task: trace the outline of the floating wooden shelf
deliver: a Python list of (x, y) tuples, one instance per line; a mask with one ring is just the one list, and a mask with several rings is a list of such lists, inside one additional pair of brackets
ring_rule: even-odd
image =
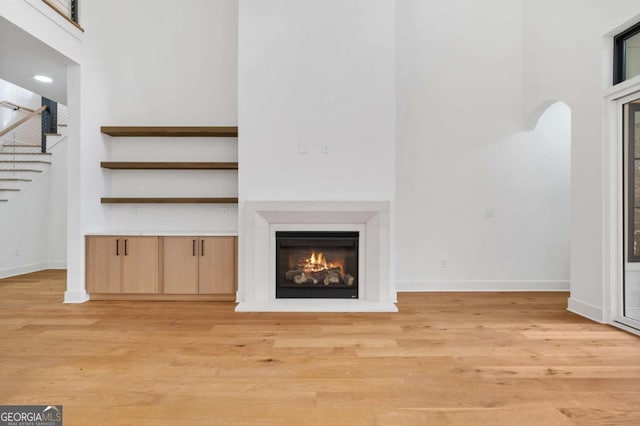
[(238, 137), (238, 127), (162, 127), (140, 126), (101, 126), (101, 132), (114, 137)]
[(14, 182), (18, 181), (25, 182), (31, 182), (32, 180), (33, 179), (15, 178), (0, 178), (0, 182), (5, 182), (9, 181)]
[(17, 188), (0, 188), (0, 192), (4, 192), (2, 191), (9, 192), (16, 192), (21, 190)]
[(156, 197), (152, 198), (138, 197), (113, 197), (109, 198), (101, 198), (101, 203), (106, 204), (238, 204), (238, 198), (236, 197), (216, 198), (208, 197), (195, 197), (189, 198), (177, 197)]
[(22, 148), (41, 148), (41, 145), (39, 144), (6, 144), (1, 146), (3, 146), (3, 147)]
[(42, 170), (32, 169), (0, 169), (0, 172), (29, 172), (42, 173)]
[(238, 170), (238, 162), (101, 162), (101, 167), (109, 169), (122, 169), (139, 170), (160, 169), (167, 170), (171, 169), (176, 170)]

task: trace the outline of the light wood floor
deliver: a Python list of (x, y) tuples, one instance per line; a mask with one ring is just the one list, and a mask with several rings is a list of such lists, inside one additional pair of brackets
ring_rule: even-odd
[(287, 425), (640, 425), (640, 338), (608, 326), (599, 325), (565, 311), (566, 293), (399, 294), (399, 314), (237, 314), (231, 302), (91, 302), (81, 305), (63, 305), (64, 272), (46, 271), (0, 281), (0, 404), (64, 404), (64, 425), (232, 425), (236, 424)]

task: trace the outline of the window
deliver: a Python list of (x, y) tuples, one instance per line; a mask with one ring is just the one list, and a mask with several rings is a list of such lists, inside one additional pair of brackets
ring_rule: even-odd
[(614, 85), (640, 75), (640, 23), (637, 24), (614, 38)]
[(632, 263), (640, 262), (640, 100), (624, 104), (625, 137), (626, 159), (626, 177), (625, 186), (627, 190), (626, 202), (628, 207), (627, 216), (625, 221), (627, 230), (627, 262)]

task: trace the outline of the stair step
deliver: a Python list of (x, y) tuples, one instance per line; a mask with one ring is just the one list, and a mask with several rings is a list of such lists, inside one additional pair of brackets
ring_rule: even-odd
[(65, 124), (59, 123), (56, 125), (59, 127), (66, 127), (69, 125)]
[(61, 134), (57, 133), (45, 133), (46, 136), (62, 136)]
[(18, 156), (29, 155), (27, 156), (34, 155), (45, 155), (49, 156), (53, 154), (51, 153), (46, 153), (36, 152), (38, 153), (30, 152), (9, 152), (1, 151), (0, 149), (0, 155), (14, 155)]
[(0, 172), (31, 172), (40, 173), (44, 172), (42, 170), (34, 169), (0, 169)]
[(213, 197), (193, 197), (189, 198), (175, 197), (156, 197), (150, 198), (146, 197), (142, 198), (136, 197), (110, 197), (108, 198), (101, 198), (101, 203), (106, 204), (122, 204), (126, 203), (133, 204), (167, 204), (171, 203), (182, 204), (186, 203), (191, 204), (238, 204), (238, 197), (215, 198)]
[(155, 169), (194, 170), (238, 170), (238, 162), (101, 162), (101, 167), (109, 169), (138, 169), (142, 170)]
[(19, 163), (38, 164), (53, 164), (49, 161), (37, 160), (0, 160), (0, 164), (13, 163)]
[(0, 192), (4, 191), (11, 192), (16, 192), (21, 190), (22, 189), (14, 188), (0, 188)]
[(6, 144), (1, 146), (3, 146), (3, 147), (22, 148), (41, 148), (41, 145), (39, 144)]
[(0, 178), (0, 182), (31, 182), (32, 180), (33, 179), (15, 178)]
[(238, 126), (216, 127), (192, 126), (177, 126), (169, 127), (163, 126), (159, 127), (155, 126), (101, 126), (101, 132), (114, 137), (238, 137)]

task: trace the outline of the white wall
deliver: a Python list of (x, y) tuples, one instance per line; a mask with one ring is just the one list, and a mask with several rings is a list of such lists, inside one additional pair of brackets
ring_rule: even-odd
[[(27, 89), (57, 101), (68, 105), (66, 94), (67, 89), (66, 68), (69, 64), (78, 64), (82, 58), (81, 43), (83, 33), (41, 0), (0, 1), (0, 31), (2, 38), (0, 45), (0, 55), (3, 59), (0, 63), (0, 76)], [(31, 78), (37, 74), (43, 74), (54, 78), (53, 84), (43, 84)], [(72, 86), (80, 83), (76, 81), (71, 81)]]
[(41, 175), (36, 175), (33, 182), (21, 185), (23, 189), (15, 199), (0, 208), (0, 278), (51, 268), (66, 268), (66, 141), (64, 140), (51, 149), (52, 155), (50, 159), (52, 166)]
[(567, 0), (560, 2), (549, 0), (525, 0), (524, 16), (525, 42), (525, 117), (547, 100), (562, 100), (572, 108), (572, 144), (571, 203), (572, 207), (571, 258), (571, 292), (570, 309), (598, 320), (605, 320), (603, 259), (607, 254), (603, 252), (603, 140), (603, 85), (610, 84), (605, 77), (611, 71), (604, 67), (609, 58), (604, 57), (603, 36), (640, 12), (640, 4), (634, 0), (619, 0), (614, 3), (597, 0)]
[[(41, 176), (37, 175), (33, 183), (19, 185), (24, 189), (9, 204), (3, 203), (0, 208), (0, 277), (4, 277), (47, 268), (63, 268), (66, 264), (66, 144), (63, 140), (51, 150), (53, 154), (48, 160), (55, 164)], [(6, 100), (30, 108), (38, 108), (41, 103), (41, 96), (3, 80), (0, 80), (0, 100)], [(4, 107), (0, 109), (0, 129), (24, 115), (21, 111), (16, 112)], [(2, 186), (12, 186), (4, 182)]]
[[(157, 205), (125, 205), (109, 206), (100, 204), (100, 197), (125, 196), (235, 195), (237, 183), (226, 175), (215, 172), (195, 176), (187, 172), (125, 172), (104, 170), (99, 167), (100, 161), (205, 161), (236, 161), (237, 141), (233, 138), (198, 140), (170, 140), (159, 138), (129, 138), (122, 140), (103, 135), (98, 130), (105, 125), (141, 125), (174, 126), (205, 125), (236, 125), (237, 4), (232, 0), (176, 2), (159, 5), (154, 1), (140, 1), (88, 2), (83, 5), (83, 23), (92, 30), (86, 34), (83, 43), (85, 55), (82, 70), (82, 175), (83, 232), (116, 232), (130, 230), (186, 231), (193, 230), (236, 230), (235, 207), (198, 205), (175, 206)], [(223, 215), (222, 209), (234, 211)], [(224, 194), (213, 194), (219, 188)]]
[[(13, 1), (0, 1), (0, 16), (49, 46), (54, 50), (67, 58), (72, 62), (79, 63), (81, 56), (80, 47), (83, 33), (76, 28), (43, 2), (38, 0), (17, 0)], [(84, 8), (84, 4), (80, 7)]]
[(22, 193), (9, 204), (0, 209), (0, 235), (2, 235), (2, 242), (0, 246), (0, 278), (45, 269), (48, 265), (48, 217), (46, 213), (48, 208), (50, 181), (50, 173), (26, 186)]
[[(393, 0), (318, 1), (260, 0), (240, 0), (239, 63), (240, 176), (239, 193), (242, 202), (250, 200), (392, 200), (394, 192), (394, 114), (395, 70), (394, 47), (395, 29)], [(300, 144), (307, 148), (307, 153), (298, 153)], [(322, 145), (327, 145), (329, 153), (322, 153)]]
[[(62, 63), (69, 67), (67, 83), (69, 114), (69, 133), (64, 147), (57, 147), (61, 157), (67, 151), (66, 173), (59, 169), (50, 175), (64, 178), (71, 196), (66, 210), (68, 214), (66, 222), (69, 239), (64, 240), (65, 228), (62, 222), (62, 207), (53, 209), (51, 219), (56, 229), (43, 229), (38, 235), (38, 241), (33, 241), (29, 233), (11, 234), (21, 227), (12, 228), (7, 234), (8, 241), (14, 242), (14, 236), (27, 236), (19, 242), (35, 246), (34, 250), (41, 250), (43, 240), (50, 242), (46, 247), (46, 251), (53, 262), (44, 266), (40, 263), (40, 258), (32, 257), (20, 260), (21, 265), (32, 265), (29, 267), (19, 266), (8, 273), (13, 274), (49, 266), (61, 267), (66, 256), (70, 260), (68, 286), (73, 289), (84, 288), (83, 275), (84, 256), (81, 235), (81, 206), (79, 185), (80, 175), (80, 144), (81, 78), (80, 65), (83, 53), (80, 43), (84, 34), (42, 2), (37, 0), (0, 2), (0, 16), (50, 48), (50, 50), (40, 45), (36, 56), (41, 59), (45, 57), (57, 63), (51, 64), (54, 68)], [(46, 184), (46, 180), (42, 180), (33, 185), (30, 190), (5, 209), (26, 225), (28, 216), (23, 212), (34, 212), (31, 207), (45, 195), (39, 193)], [(34, 73), (27, 64), (16, 64), (13, 71), (19, 74), (20, 69), (30, 75)], [(54, 185), (59, 191), (64, 185), (64, 181)], [(64, 256), (64, 246), (67, 242), (68, 255)], [(52, 194), (58, 192), (51, 187)], [(35, 84), (31, 90), (38, 90)], [(59, 192), (58, 199), (64, 199)], [(66, 161), (59, 157), (56, 161)]]
[[(554, 254), (563, 252), (562, 237), (522, 236), (522, 230), (545, 229), (561, 216), (560, 209), (545, 217), (532, 200), (549, 202), (564, 189), (555, 186), (548, 195), (541, 193), (548, 183), (520, 173), (523, 169), (544, 175), (536, 150), (551, 139), (536, 139), (543, 126), (531, 134), (520, 131), (527, 116), (548, 100), (564, 100), (573, 110), (571, 252), (572, 299), (586, 307), (601, 311), (603, 300), (602, 273), (602, 35), (640, 11), (637, 0), (618, 0), (614, 6), (600, 0), (492, 0), (480, 3), (470, 0), (434, 1), (402, 0), (395, 9), (391, 0), (337, 2), (240, 0), (240, 58), (236, 74), (237, 5), (232, 0), (176, 2), (157, 7), (157, 1), (84, 2), (81, 21), (87, 28), (80, 58), (74, 50), (78, 41), (63, 34), (52, 36), (61, 52), (84, 65), (71, 73), (83, 83), (69, 91), (81, 102), (82, 111), (69, 112), (81, 125), (72, 156), (78, 154), (78, 193), (77, 232), (70, 230), (78, 257), (72, 275), (77, 286), (82, 279), (82, 232), (109, 230), (130, 222), (172, 229), (185, 223), (190, 211), (173, 212), (157, 207), (140, 208), (136, 219), (129, 208), (114, 210), (99, 204), (99, 196), (123, 187), (97, 164), (117, 153), (108, 139), (99, 133), (99, 126), (133, 124), (157, 125), (236, 124), (236, 75), (239, 75), (240, 163), (239, 193), (241, 200), (334, 199), (393, 199), (397, 187), (399, 281), (410, 282), (487, 280), (551, 282), (568, 278), (555, 260), (543, 256), (544, 241), (551, 242)], [(3, 2), (0, 14), (44, 38), (53, 21), (31, 20), (21, 2)], [(214, 210), (189, 225), (199, 228), (217, 223)], [(394, 159), (394, 92), (397, 88), (397, 163)], [(308, 154), (297, 154), (299, 144), (307, 145)], [(447, 269), (440, 268), (441, 257), (447, 257)], [(529, 193), (514, 190), (516, 186), (531, 188)], [(496, 213), (492, 220), (484, 216), (488, 209)], [(326, 142), (329, 154), (319, 151)], [(397, 57), (397, 86), (394, 82)]]
[[(239, 259), (239, 292), (241, 300), (244, 292), (255, 284), (246, 272), (252, 269), (253, 256), (246, 256), (252, 249), (252, 225), (243, 216), (245, 203), (251, 201), (385, 201), (391, 203), (391, 217), (393, 222), (395, 178), (395, 0), (318, 1), (310, 0), (240, 0), (239, 17), (238, 105), (239, 109), (239, 196), (240, 200)], [(395, 277), (393, 254), (381, 264), (390, 264), (389, 278)], [(385, 231), (391, 234), (389, 246), (393, 246), (393, 224), (384, 223)]]
[(569, 110), (558, 105), (548, 112), (535, 131), (522, 132), (523, 70), (522, 1), (507, 0), (475, 1), (470, 0), (436, 1), (409, 0), (397, 3), (397, 51), (398, 73), (397, 116), (397, 263), (398, 289), (418, 290), (556, 289), (568, 287), (568, 236)]
[(52, 154), (50, 158), (53, 164), (50, 170), (50, 174), (48, 194), (49, 198), (49, 204), (44, 212), (48, 219), (48, 240), (47, 261), (50, 267), (57, 268), (65, 268), (67, 265), (67, 239), (66, 235), (67, 229), (67, 185), (68, 145), (66, 137), (62, 141), (47, 150)]
[[(176, 147), (167, 148), (168, 141), (156, 138), (131, 140), (129, 145), (100, 133), (100, 125), (194, 126), (236, 125), (237, 25), (237, 2), (232, 0), (194, 0), (187, 2), (126, 1), (118, 0), (106, 2), (84, 2), (81, 7), (81, 22), (87, 29), (82, 42), (82, 66), (69, 68), (70, 80), (82, 82), (78, 87), (69, 86), (69, 124), (78, 123), (78, 138), (83, 143), (70, 148), (70, 164), (74, 167), (69, 178), (70, 227), (68, 236), (70, 254), (68, 288), (65, 300), (72, 302), (84, 301), (84, 234), (94, 232), (125, 232), (135, 230), (199, 232), (204, 231), (233, 231), (237, 228), (236, 208), (232, 206), (188, 205), (177, 206), (155, 205), (129, 205), (109, 206), (99, 203), (102, 196), (134, 196), (145, 186), (151, 191), (173, 186), (172, 174), (154, 175), (158, 179), (151, 183), (142, 175), (116, 176), (117, 172), (101, 169), (99, 161), (151, 158), (140, 152), (141, 146), (153, 144), (147, 151), (157, 160), (172, 161)], [(218, 178), (213, 172), (208, 180), (189, 180), (186, 191), (197, 187), (206, 196)], [(231, 153), (237, 143), (232, 137), (208, 141), (226, 151)], [(198, 161), (204, 153), (201, 149), (176, 142), (192, 160)], [(80, 110), (72, 110), (72, 104), (81, 105)], [(226, 156), (218, 161), (234, 161)]]

